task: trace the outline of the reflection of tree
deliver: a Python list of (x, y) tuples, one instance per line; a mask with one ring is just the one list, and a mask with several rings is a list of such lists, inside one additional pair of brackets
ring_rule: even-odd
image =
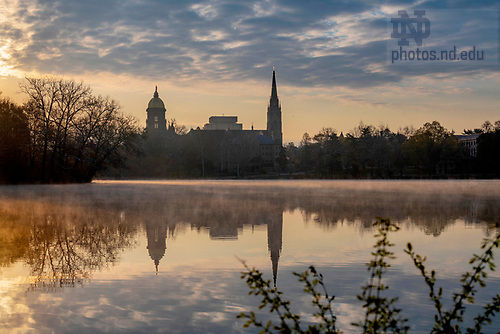
[(26, 246), (29, 240), (29, 228), (23, 226), (18, 218), (0, 209), (0, 267), (6, 267), (11, 265), (15, 262), (24, 257), (26, 252)]
[(322, 185), (330, 183), (304, 183), (301, 187), (290, 186), (296, 181), (268, 183), (227, 181), (218, 183), (181, 182), (171, 185), (152, 183), (117, 183), (110, 185), (86, 185), (58, 187), (36, 187), (4, 188), (0, 196), (0, 264), (8, 265), (21, 258), (25, 258), (38, 282), (33, 288), (45, 286), (55, 287), (80, 284), (90, 273), (116, 261), (121, 248), (130, 246), (135, 233), (144, 225), (148, 239), (148, 253), (157, 264), (166, 253), (166, 235), (182, 228), (209, 229), (210, 238), (237, 238), (242, 226), (268, 225), (268, 246), (274, 273), (281, 254), (283, 221), (283, 212), (301, 212), (307, 221), (313, 221), (327, 229), (333, 228), (339, 224), (356, 224), (362, 229), (370, 229), (375, 216), (389, 217), (395, 222), (415, 225), (429, 234), (438, 235), (459, 218), (470, 224), (488, 223), (500, 220), (500, 199), (497, 194), (441, 191), (423, 188), (417, 191), (413, 188), (381, 189), (383, 184), (370, 183), (368, 187), (351, 188), (350, 183), (337, 183), (330, 188)]
[(119, 250), (131, 244), (121, 224), (112, 228), (101, 223), (84, 221), (73, 225), (63, 224), (57, 217), (47, 216), (42, 222), (32, 225), (29, 246), (26, 256), (26, 262), (31, 268), (32, 274), (35, 278), (31, 289), (49, 291), (57, 288), (70, 287), (83, 284), (84, 279), (90, 278), (90, 273), (116, 261)]
[(53, 222), (49, 215), (43, 222), (32, 226), (29, 247), (26, 256), (26, 262), (31, 268), (31, 276), (33, 276), (33, 281), (29, 291), (33, 291), (56, 292), (57, 288), (70, 287), (83, 284), (83, 280), (89, 278), (89, 270), (94, 269), (91, 262), (100, 261), (86, 257), (83, 251), (82, 253), (78, 246), (78, 236), (72, 235), (71, 231), (66, 231), (58, 222)]
[(84, 280), (90, 278), (91, 272), (101, 269), (110, 263), (114, 263), (117, 259), (119, 251), (125, 247), (130, 246), (131, 242), (127, 229), (124, 224), (117, 224), (113, 226), (94, 221), (80, 221), (73, 225), (64, 224), (57, 217), (47, 216), (41, 223), (32, 225), (29, 247), (26, 257), (26, 262), (31, 268), (32, 274), (35, 278), (31, 289), (49, 291), (64, 287), (72, 287), (83, 284)]
[[(421, 189), (417, 191), (413, 188), (389, 191), (375, 188), (354, 189), (340, 187), (336, 189), (306, 187), (302, 188), (284, 187), (226, 187), (222, 185), (214, 189), (208, 187), (192, 188), (176, 195), (192, 199), (198, 213), (182, 219), (204, 226), (209, 225), (210, 229), (231, 231), (242, 224), (254, 224), (260, 217), (268, 217), (277, 212), (296, 211), (302, 212), (306, 220), (310, 220), (328, 228), (341, 224), (350, 224), (359, 223), (361, 228), (370, 230), (375, 216), (390, 217), (393, 221), (409, 223), (417, 226), (429, 234), (438, 235), (448, 226), (452, 224), (458, 219), (462, 219), (469, 224), (477, 224), (483, 222), (493, 222), (500, 219), (500, 199), (487, 193), (480, 195), (467, 192), (450, 192), (428, 189)], [(179, 199), (180, 203), (184, 203), (183, 199)]]
[(426, 233), (437, 236), (448, 226), (453, 224), (457, 219), (462, 219), (468, 224), (478, 224), (484, 222), (493, 222), (500, 219), (500, 207), (498, 206), (500, 199), (486, 198), (479, 198), (471, 195), (451, 194), (444, 195), (440, 194), (401, 192), (356, 191), (346, 192), (341, 191), (328, 197), (322, 196), (305, 196), (298, 208), (303, 212), (305, 221), (313, 221), (325, 227), (334, 227), (338, 224), (352, 224), (356, 222), (361, 223), (361, 228), (371, 229), (374, 217), (390, 217), (392, 221), (408, 223), (421, 229)]
[(40, 291), (53, 292), (60, 288), (82, 285), (85, 279), (89, 279), (93, 271), (101, 269), (117, 260), (119, 253), (123, 248), (131, 246), (134, 229), (123, 221), (114, 213), (100, 212), (92, 209), (88, 210), (76, 207), (69, 207), (65, 205), (54, 205), (39, 203), (34, 205), (30, 202), (21, 202), (6, 208), (11, 219), (0, 219), (0, 239), (5, 240), (5, 233), (1, 233), (2, 229), (9, 228), (9, 232), (14, 236), (24, 235), (23, 239), (15, 236), (12, 241), (16, 241), (16, 247), (9, 249), (0, 246), (2, 263), (7, 265), (20, 258), (24, 258), (31, 271), (31, 284), (30, 291)]

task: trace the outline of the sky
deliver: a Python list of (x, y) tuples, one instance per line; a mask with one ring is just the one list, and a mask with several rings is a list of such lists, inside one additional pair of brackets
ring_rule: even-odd
[[(500, 120), (498, 105), (500, 74), (498, 60), (498, 1), (378, 1), (250, 0), (246, 1), (226, 0), (2, 0), (0, 7), (0, 92), (20, 104), (27, 98), (20, 92), (19, 84), (26, 77), (54, 77), (85, 82), (95, 93), (117, 99), (125, 113), (136, 117), (141, 126), (145, 126), (146, 108), (156, 86), (167, 110), (167, 118), (172, 118), (189, 129), (204, 125), (212, 115), (236, 115), (245, 128), (265, 129), (267, 107), (271, 91), (272, 70), (275, 66), (280, 101), (282, 105), (284, 141), (298, 143), (305, 132), (314, 135), (324, 127), (331, 127), (339, 133), (350, 131), (360, 123), (387, 126), (394, 131), (405, 126), (421, 127), (425, 122), (439, 121), (445, 128), (460, 133), (465, 129), (480, 127), (485, 120)], [(391, 38), (392, 27), (391, 18), (401, 18), (397, 11), (404, 10), (415, 19), (414, 9), (424, 9), (430, 24), (430, 35), (425, 37), (420, 49), (452, 50), (456, 44), (460, 50), (484, 50), (486, 61), (444, 62), (392, 62), (401, 38)], [(405, 50), (416, 50), (419, 45), (413, 36)]]

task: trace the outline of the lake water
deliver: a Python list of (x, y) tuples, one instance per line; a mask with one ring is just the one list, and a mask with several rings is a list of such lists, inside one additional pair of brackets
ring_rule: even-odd
[[(425, 284), (403, 249), (409, 240), (418, 253), (428, 256), (427, 267), (437, 269), (438, 285), (443, 286), (446, 306), (458, 287), (461, 275), (469, 268), (468, 261), (474, 252), (478, 253), (482, 239), (499, 232), (488, 228), (492, 223), (500, 221), (500, 181), (296, 181), (102, 181), (81, 185), (0, 186), (0, 331), (27, 333), (96, 333), (100, 332), (161, 333), (252, 333), (257, 331), (241, 329), (244, 321), (235, 318), (239, 312), (253, 310), (263, 319), (269, 318), (267, 311), (258, 311), (259, 298), (248, 295), (248, 288), (239, 275), (243, 268), (238, 258), (259, 269), (292, 301), (292, 308), (306, 321), (312, 321), (310, 299), (292, 272), (302, 272), (312, 264), (323, 273), (329, 292), (337, 297), (334, 303), (338, 326), (346, 333), (360, 332), (350, 323), (362, 320), (361, 306), (356, 297), (369, 276), (365, 264), (369, 261), (376, 230), (371, 226), (377, 216), (388, 217), (400, 226), (400, 231), (390, 235), (396, 257), (386, 277), (392, 295), (397, 295), (404, 316), (410, 318), (411, 333), (428, 333), (432, 327), (433, 311)], [(500, 276), (498, 272), (490, 272), (486, 287), (477, 294), (476, 304), (483, 305), (491, 296), (500, 292)], [(474, 317), (480, 308), (473, 304), (466, 313), (467, 320)], [(498, 333), (500, 324), (497, 320), (485, 333)]]

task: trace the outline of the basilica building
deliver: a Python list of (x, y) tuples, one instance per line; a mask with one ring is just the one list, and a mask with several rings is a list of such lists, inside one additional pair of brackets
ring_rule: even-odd
[(156, 86), (155, 91), (152, 98), (149, 102), (146, 110), (147, 114), (146, 127), (148, 134), (155, 135), (160, 135), (164, 134), (167, 130), (166, 115), (166, 111), (164, 103), (160, 98)]
[[(267, 129), (254, 129), (252, 124), (251, 129), (244, 129), (237, 116), (210, 116), (207, 124), (189, 131), (185, 137), (198, 147), (201, 156), (202, 174), (205, 170), (205, 162), (217, 165), (218, 170), (222, 172), (234, 170), (239, 177), (241, 171), (277, 171), (279, 167), (280, 154), (282, 153), (283, 139), (282, 112), (277, 90), (276, 74), (273, 67), (270, 99), (267, 109)], [(153, 97), (149, 102), (147, 107), (146, 134), (151, 141), (168, 141), (168, 136), (172, 137), (172, 132), (168, 125), (165, 105), (156, 88)]]

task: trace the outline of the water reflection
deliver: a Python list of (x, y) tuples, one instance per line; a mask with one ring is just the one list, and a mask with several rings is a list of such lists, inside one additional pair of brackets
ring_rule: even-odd
[(167, 223), (160, 221), (149, 221), (149, 220), (145, 222), (146, 227), (147, 241), (147, 245), (148, 253), (150, 257), (154, 262), (156, 272), (158, 272), (158, 268), (160, 261), (163, 257), (167, 248), (166, 243), (167, 234), (174, 236), (175, 226), (171, 227), (167, 225)]
[(90, 278), (93, 271), (100, 270), (118, 260), (120, 251), (133, 245), (137, 227), (121, 219), (119, 214), (90, 207), (80, 207), (73, 202), (49, 203), (45, 201), (14, 199), (10, 201), (4, 198), (0, 207), (0, 224), (1, 228), (0, 259), (1, 266), (8, 266), (19, 260), (23, 260), (30, 269), (30, 285), (27, 291), (55, 292), (65, 287), (73, 287), (82, 284)]
[(286, 183), (276, 186), (226, 182), (202, 184), (195, 182), (186, 184), (166, 183), (129, 183), (125, 182), (67, 186), (43, 186), (3, 187), (1, 195), (0, 213), (1, 264), (6, 267), (21, 258), (29, 265), (34, 280), (31, 290), (49, 290), (83, 283), (91, 273), (117, 261), (120, 251), (133, 245), (138, 232), (144, 226), (147, 238), (147, 250), (156, 268), (165, 254), (167, 236), (174, 237), (179, 227), (188, 225), (192, 229), (208, 229), (212, 240), (235, 240), (243, 226), (267, 226), (267, 242), (275, 283), (283, 239), (283, 212), (301, 211), (305, 221), (331, 228), (339, 224), (361, 223), (361, 229), (370, 229), (375, 216), (390, 217), (393, 221), (411, 224), (435, 236), (458, 219), (462, 219), (468, 224), (484, 224), (500, 220), (500, 208), (496, 185), (487, 184), (493, 191), (484, 191), (485, 184), (456, 189), (458, 182), (447, 185), (453, 187), (446, 192), (410, 191), (406, 188), (388, 190), (377, 186), (351, 188), (333, 183), (323, 187), (291, 186)]
[[(283, 221), (283, 212), (279, 210), (268, 210), (261, 212), (252, 210), (236, 216), (230, 214), (235, 211), (233, 206), (226, 202), (227, 206), (221, 207), (220, 205), (215, 209), (210, 205), (205, 208), (206, 215), (192, 212), (177, 218), (194, 229), (200, 230), (206, 227), (209, 231), (209, 235), (212, 240), (238, 240), (238, 230), (243, 228), (246, 225), (267, 227), (267, 244), (272, 264), (273, 278), (275, 287), (276, 283), (279, 259), (282, 247)], [(176, 225), (172, 222), (171, 218), (162, 217), (155, 220), (148, 219), (145, 223), (148, 254), (153, 261), (157, 273), (160, 261), (164, 256), (167, 248), (166, 243), (167, 236), (174, 238), (176, 229)]]
[[(274, 283), (286, 288), (290, 281), (282, 274), (278, 282), (278, 268), (283, 271), (283, 261), (288, 255), (288, 267), (293, 257), (297, 263), (323, 257), (326, 263), (334, 263), (346, 247), (336, 249), (335, 242), (342, 245), (342, 229), (348, 227), (362, 234), (371, 234), (371, 224), (376, 216), (388, 217), (404, 226), (415, 228), (437, 238), (460, 219), (467, 226), (480, 228), (487, 234), (487, 224), (500, 220), (500, 183), (493, 181), (487, 183), (460, 181), (430, 183), (324, 182), (106, 182), (87, 185), (0, 187), (0, 265), (5, 269), (21, 262), (27, 266), (28, 291), (33, 295), (42, 292), (59, 292), (68, 287), (82, 287), (86, 290), (96, 274), (115, 265), (130, 263), (131, 275), (139, 275), (145, 299), (150, 295), (159, 305), (168, 304), (168, 310), (178, 307), (170, 298), (183, 298), (171, 292), (162, 297), (148, 287), (153, 281), (146, 282), (142, 273), (133, 271), (134, 263), (127, 254), (138, 248), (160, 284), (163, 268), (171, 285), (198, 297), (202, 292), (189, 292), (187, 280), (201, 291), (213, 289), (211, 300), (215, 303), (224, 300), (224, 307), (209, 306), (218, 309), (219, 329), (228, 332), (227, 325), (235, 317), (224, 312), (238, 313), (247, 301), (234, 296), (246, 296), (245, 286), (237, 285), (240, 267), (234, 259), (228, 264), (220, 262), (221, 254), (229, 251), (252, 262), (253, 248), (268, 251), (265, 266), (270, 269)], [(198, 242), (206, 235), (209, 242), (220, 248), (196, 263), (182, 263), (183, 272), (175, 267), (170, 268), (171, 254), (192, 248), (202, 253), (207, 244)], [(198, 312), (187, 319), (193, 323), (186, 332), (197, 332), (193, 326), (201, 326), (199, 332), (209, 332), (203, 319), (213, 319), (211, 313), (193, 297), (195, 306), (184, 307), (185, 312)], [(354, 271), (365, 277), (364, 259), (355, 258), (353, 250), (347, 257), (355, 264), (345, 271), (345, 281), (351, 283)], [(312, 226), (320, 232), (309, 239), (297, 237), (294, 245), (289, 237), (293, 233), (307, 233), (306, 226)], [(292, 215), (301, 214), (306, 227), (294, 225), (284, 218)], [(197, 281), (194, 273), (208, 274), (218, 287), (208, 287), (209, 282)], [(299, 259), (303, 252), (297, 245), (308, 242), (312, 253), (303, 261)], [(265, 239), (249, 238), (243, 231), (265, 231)], [(369, 245), (363, 245), (359, 252), (364, 254)], [(356, 278), (356, 290), (363, 278)], [(135, 311), (147, 312), (147, 302), (143, 309)], [(106, 289), (115, 289), (111, 283)]]

